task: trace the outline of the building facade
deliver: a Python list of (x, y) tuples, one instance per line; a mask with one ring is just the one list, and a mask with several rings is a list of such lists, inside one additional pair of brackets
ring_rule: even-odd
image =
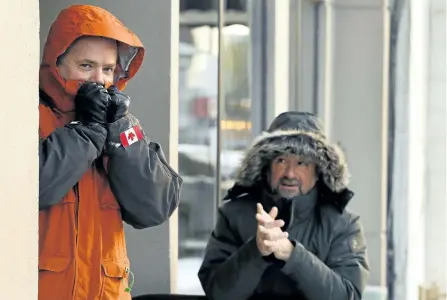
[[(239, 159), (253, 137), (260, 133), (277, 114), (292, 109), (314, 112), (323, 118), (330, 139), (341, 144), (346, 151), (352, 174), (351, 184), (355, 197), (349, 208), (360, 214), (365, 228), (371, 267), (371, 276), (368, 285), (368, 299), (380, 299), (387, 292), (392, 300), (415, 300), (433, 284), (446, 293), (447, 247), (446, 221), (447, 217), (446, 168), (445, 1), (387, 0), (280, 0), (207, 0), (151, 0), (135, 3), (111, 0), (87, 1), (83, 3), (99, 5), (111, 11), (139, 36), (146, 47), (146, 56), (142, 69), (127, 89), (132, 98), (132, 111), (140, 120), (150, 138), (160, 142), (171, 164), (185, 180), (180, 207), (167, 223), (155, 228), (139, 231), (126, 227), (128, 250), (136, 280), (134, 295), (153, 293), (202, 293), (196, 276), (207, 238), (214, 224), (216, 208), (232, 182)], [(21, 132), (10, 135), (0, 151), (4, 175), (0, 177), (0, 189), (6, 206), (0, 214), (2, 255), (5, 259), (7, 272), (2, 273), (1, 286), (5, 285), (6, 299), (35, 299), (37, 295), (37, 225), (38, 207), (37, 130), (38, 68), (48, 29), (60, 10), (77, 0), (12, 1), (0, 15), (2, 50), (7, 69), (15, 75), (2, 74), (5, 87), (4, 108), (0, 122), (6, 132)]]

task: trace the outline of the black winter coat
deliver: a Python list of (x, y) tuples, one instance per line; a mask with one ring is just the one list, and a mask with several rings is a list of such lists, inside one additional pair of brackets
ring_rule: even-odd
[[(199, 272), (199, 278), (208, 297), (215, 300), (262, 299), (329, 300), (359, 300), (365, 287), (369, 271), (366, 255), (364, 237), (359, 221), (359, 217), (345, 210), (340, 210), (328, 203), (341, 198), (351, 197), (352, 193), (346, 191), (341, 194), (335, 194), (328, 191), (322, 192), (322, 187), (318, 192), (316, 187), (310, 194), (280, 206), (280, 217), (286, 221), (286, 230), (289, 234), (289, 238), (296, 247), (287, 262), (280, 261), (272, 256), (262, 257), (256, 245), (256, 204), (260, 198), (254, 193), (242, 195), (224, 204), (219, 210), (217, 224), (209, 240), (204, 261)], [(268, 211), (273, 204), (266, 196), (261, 196), (265, 210)]]

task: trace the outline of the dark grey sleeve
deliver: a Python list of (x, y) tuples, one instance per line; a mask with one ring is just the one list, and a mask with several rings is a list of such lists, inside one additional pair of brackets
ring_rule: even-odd
[(120, 204), (123, 220), (134, 228), (141, 229), (159, 225), (168, 220), (179, 204), (181, 186), (183, 182), (181, 178), (170, 166), (167, 162), (159, 144), (149, 141), (142, 130), (144, 139), (134, 143), (125, 148), (119, 143), (119, 134), (132, 127), (139, 124), (138, 120), (131, 115), (129, 115), (109, 125), (108, 152), (110, 158), (107, 165), (107, 171), (112, 191)]
[(296, 288), (309, 300), (332, 299), (339, 299), (360, 300), (365, 287), (369, 274), (369, 269), (366, 254), (366, 248), (362, 228), (358, 217), (353, 217), (343, 233), (339, 234), (333, 242), (326, 263), (320, 260), (310, 252), (305, 249), (300, 243), (296, 242), (294, 251), (282, 270), (296, 284)]
[(238, 243), (233, 234), (227, 219), (220, 208), (219, 210), (216, 225), (209, 239), (205, 252), (205, 257), (198, 274), (200, 280), (203, 288), (208, 298), (215, 300), (228, 299), (240, 300), (249, 298), (254, 292), (258, 285), (264, 272), (269, 265), (262, 257), (257, 248), (255, 237), (251, 238), (243, 244)]
[(80, 179), (83, 175), (91, 166), (93, 162), (100, 154), (104, 144), (106, 136), (106, 129), (95, 125), (83, 126), (85, 125), (68, 125), (64, 127), (58, 128), (46, 138), (39, 141), (39, 210), (45, 209), (60, 202), (67, 193)]

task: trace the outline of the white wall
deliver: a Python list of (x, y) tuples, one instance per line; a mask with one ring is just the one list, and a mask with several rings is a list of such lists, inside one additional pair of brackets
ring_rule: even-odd
[(382, 287), (386, 286), (386, 203), (387, 177), (388, 81), (389, 14), (387, 0), (332, 0), (322, 2), (320, 12), (320, 34), (322, 49), (318, 52), (320, 62), (318, 78), (319, 92), (318, 114), (323, 117), (329, 138), (334, 142), (339, 142), (345, 150), (352, 177), (350, 187), (355, 194), (348, 207), (360, 215), (365, 232), (371, 271), (368, 284)]
[(419, 287), (429, 288), (433, 282), (440, 287), (442, 292), (446, 292), (447, 247), (446, 222), (447, 215), (446, 174), (446, 59), (445, 2), (441, 0), (419, 1), (413, 0), (408, 2), (402, 19), (398, 45), (398, 71), (397, 78), (395, 158), (393, 179), (395, 262), (397, 276), (395, 294), (395, 300), (418, 300)]
[(0, 12), (0, 36), (1, 44), (0, 51), (3, 71), (0, 75), (0, 81), (4, 90), (0, 99), (1, 106), (0, 115), (0, 127), (3, 133), (2, 145), (0, 149), (0, 195), (1, 200), (0, 219), (0, 255), (2, 262), (2, 270), (0, 274), (0, 281), (1, 299), (10, 300), (37, 299), (37, 291), (38, 215), (38, 109), (39, 26), (39, 6), (37, 1), (10, 1)]
[(407, 223), (408, 236), (407, 253), (407, 261), (405, 288), (406, 292), (404, 300), (418, 300), (418, 287), (424, 284), (425, 272), (424, 265), (425, 245), (425, 219), (427, 218), (425, 198), (426, 192), (425, 159), (426, 141), (426, 117), (428, 90), (428, 51), (429, 47), (428, 30), (428, 1), (410, 0), (410, 29), (409, 83), (408, 104), (408, 161), (407, 204), (408, 208)]
[(392, 203), (393, 219), (394, 261), (394, 266), (396, 274), (394, 292), (395, 300), (405, 300), (407, 280), (407, 261), (408, 263), (407, 250), (409, 237), (408, 224), (408, 213), (409, 209), (408, 200), (408, 194), (409, 160), (408, 156), (409, 148), (409, 117), (408, 113), (409, 81), (409, 53), (410, 27), (409, 23), (410, 17), (410, 12), (409, 5), (405, 5), (403, 9), (402, 16), (399, 28), (397, 43), (396, 68), (395, 105), (395, 121), (394, 154), (392, 181)]
[(446, 181), (446, 85), (446, 4), (445, 0), (431, 0), (428, 9), (429, 18), (428, 23), (428, 59), (427, 64), (428, 70), (427, 87), (428, 91), (427, 100), (426, 139), (427, 146), (425, 154), (426, 166), (425, 174), (426, 178), (425, 203), (426, 219), (425, 230), (425, 258), (426, 262), (425, 269), (425, 284), (437, 283), (443, 292), (447, 292), (447, 204)]

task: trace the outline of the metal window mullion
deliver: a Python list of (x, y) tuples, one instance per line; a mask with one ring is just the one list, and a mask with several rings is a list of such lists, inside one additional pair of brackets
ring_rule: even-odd
[(262, 132), (267, 126), (267, 106), (268, 80), (267, 75), (268, 53), (267, 45), (268, 35), (267, 5), (266, 0), (251, 0), (248, 4), (249, 23), (250, 31), (250, 49), (249, 66), (251, 108), (252, 138), (254, 138)]
[(222, 144), (221, 125), (223, 106), (224, 97), (223, 88), (223, 45), (223, 34), (225, 7), (225, 0), (219, 0), (218, 15), (218, 64), (217, 103), (216, 127), (217, 133), (216, 145), (215, 180), (215, 199), (216, 207), (215, 212), (216, 214), (221, 202), (221, 162), (220, 160), (221, 156)]

